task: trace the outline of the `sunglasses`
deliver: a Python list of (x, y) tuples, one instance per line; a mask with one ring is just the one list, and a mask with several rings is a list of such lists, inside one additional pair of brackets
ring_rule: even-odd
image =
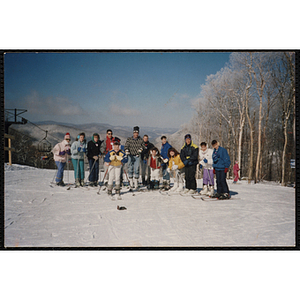
[(112, 133), (108, 133), (108, 135), (112, 135)]
[(65, 140), (70, 141), (72, 139), (67, 139)]

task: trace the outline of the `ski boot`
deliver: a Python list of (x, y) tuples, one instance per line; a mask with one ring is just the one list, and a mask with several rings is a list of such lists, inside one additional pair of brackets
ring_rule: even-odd
[(206, 195), (208, 192), (208, 186), (207, 185), (203, 185), (203, 189), (201, 190), (200, 195)]
[(218, 198), (220, 200), (230, 199), (230, 197), (229, 193), (225, 193), (221, 194)]
[(218, 193), (214, 193), (211, 197), (212, 198), (218, 198), (222, 195)]
[(212, 197), (214, 194), (214, 186), (209, 186), (209, 190), (206, 195), (210, 197)]

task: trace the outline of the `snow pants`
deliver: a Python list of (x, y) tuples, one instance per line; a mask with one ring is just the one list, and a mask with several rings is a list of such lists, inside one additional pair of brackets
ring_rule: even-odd
[(57, 172), (55, 180), (56, 183), (63, 181), (63, 176), (64, 168), (66, 164), (66, 162), (55, 161), (56, 164), (58, 169)]
[(213, 170), (207, 169), (203, 169), (203, 184), (205, 185), (209, 185), (214, 186), (214, 177)]
[(174, 183), (177, 182), (178, 184), (181, 183), (184, 185), (184, 178), (185, 168), (183, 168), (179, 170), (176, 170), (174, 178)]
[(153, 180), (159, 181), (160, 169), (157, 169), (151, 168), (151, 181), (155, 181)]
[(233, 174), (235, 175), (234, 181), (236, 182), (240, 179), (239, 178), (238, 172)]
[(195, 176), (196, 174), (196, 169), (197, 165), (193, 165), (191, 166), (185, 166), (185, 175), (186, 185), (186, 189), (190, 189), (195, 190), (197, 189), (197, 185)]
[(89, 180), (91, 182), (98, 182), (99, 176), (99, 160), (89, 159), (89, 171), (90, 169)]
[(128, 158), (128, 177), (131, 178), (135, 177), (133, 178), (139, 179), (139, 173), (140, 161), (140, 157), (138, 156), (129, 155)]
[(226, 172), (225, 174), (224, 170), (215, 170), (216, 175), (217, 191), (218, 194), (228, 193), (229, 195), (229, 189), (226, 180)]
[(84, 168), (84, 160), (82, 159), (73, 159), (72, 157), (73, 168), (74, 166), (74, 172), (75, 180), (77, 179), (84, 180), (85, 175)]
[(170, 180), (170, 175), (167, 170), (168, 169), (168, 165), (166, 164), (162, 164), (162, 174), (164, 182), (166, 180)]
[(122, 165), (118, 166), (111, 166), (111, 164), (108, 168), (109, 177), (108, 184), (109, 186), (113, 186), (113, 182), (115, 181), (115, 185), (118, 186), (120, 186), (120, 177)]
[(146, 162), (145, 164), (143, 160), (141, 160), (141, 169), (142, 181), (144, 182), (147, 175), (147, 182), (151, 181), (150, 180), (150, 168), (147, 164)]

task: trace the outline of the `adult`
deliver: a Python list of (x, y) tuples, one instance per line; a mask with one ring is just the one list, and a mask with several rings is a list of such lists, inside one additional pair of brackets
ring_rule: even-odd
[(185, 174), (186, 186), (183, 192), (183, 193), (194, 194), (196, 193), (197, 188), (197, 184), (195, 176), (196, 174), (196, 169), (198, 162), (198, 157), (199, 149), (192, 141), (191, 136), (190, 134), (186, 134), (184, 138), (185, 142), (182, 148), (181, 147), (180, 157), (182, 161), (185, 166)]
[(76, 187), (83, 186), (84, 186), (84, 179), (85, 175), (84, 164), (84, 155), (86, 152), (87, 145), (86, 144), (85, 137), (85, 133), (80, 133), (77, 137), (75, 141), (73, 143), (71, 147), (71, 156), (74, 169), (74, 174)]
[(226, 175), (228, 171), (228, 169), (231, 163), (230, 158), (226, 149), (220, 146), (218, 142), (216, 140), (212, 140), (212, 145), (214, 149), (212, 157), (213, 161), (214, 174), (215, 173), (216, 174), (217, 192), (213, 197), (215, 198), (222, 199), (228, 199), (230, 198), (229, 189), (226, 180)]
[(131, 188), (136, 187), (134, 188), (138, 189), (138, 181), (140, 173), (139, 171), (140, 161), (140, 156), (141, 152), (145, 149), (145, 145), (143, 140), (139, 135), (139, 128), (140, 127), (136, 126), (133, 129), (133, 135), (132, 137), (128, 137), (125, 144), (125, 152), (128, 157), (128, 173), (129, 181)]
[[(149, 139), (148, 135), (144, 135), (143, 137), (144, 145), (145, 143), (145, 148), (141, 153), (141, 167), (142, 183), (144, 186), (148, 186), (150, 183), (150, 166), (148, 166), (147, 161), (147, 160), (149, 157), (149, 152), (154, 146), (149, 140)], [(146, 177), (147, 175), (147, 180), (145, 179)]]
[(87, 147), (87, 155), (89, 164), (89, 168), (90, 172), (89, 177), (90, 186), (96, 186), (98, 185), (99, 173), (99, 158), (102, 154), (101, 149), (102, 142), (98, 133), (94, 133), (91, 141), (88, 142)]
[(69, 133), (66, 133), (66, 134), (63, 141), (55, 145), (55, 146), (52, 150), (54, 157), (55, 164), (56, 164), (58, 169), (57, 172), (55, 180), (57, 186), (64, 186), (63, 177), (64, 168), (68, 159), (68, 155), (71, 155), (70, 148), (70, 143), (71, 139)]
[(166, 190), (168, 190), (170, 187), (170, 175), (168, 171), (167, 172), (169, 158), (168, 155), (168, 150), (173, 147), (168, 143), (167, 138), (166, 136), (162, 136), (161, 139), (162, 144), (160, 154), (163, 158), (163, 161), (161, 169), (162, 169), (162, 173), (163, 179), (162, 188)]
[[(110, 151), (113, 149), (113, 144), (115, 140), (113, 136), (113, 133), (111, 129), (107, 129), (106, 136), (106, 138), (103, 143), (103, 148), (105, 149), (104, 154), (104, 156)], [(104, 179), (104, 185), (107, 186), (109, 178), (109, 174), (107, 171), (109, 164), (110, 163), (104, 162), (104, 171), (106, 174), (105, 178)]]

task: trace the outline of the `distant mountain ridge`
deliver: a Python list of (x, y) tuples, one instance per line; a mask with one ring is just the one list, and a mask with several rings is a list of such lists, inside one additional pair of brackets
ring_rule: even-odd
[[(79, 133), (84, 132), (86, 136), (87, 141), (91, 139), (93, 134), (97, 132), (100, 136), (100, 140), (104, 140), (106, 137), (106, 133), (107, 129), (111, 129), (113, 132), (113, 136), (118, 136), (121, 140), (121, 144), (125, 144), (127, 138), (133, 135), (133, 127), (129, 126), (123, 126), (119, 125), (115, 126), (110, 124), (102, 123), (74, 124), (52, 121), (48, 121), (34, 122), (38, 127), (30, 123), (23, 125), (11, 125), (11, 128), (17, 130), (17, 131), (26, 135), (32, 137), (34, 144), (36, 144), (43, 139), (46, 135), (43, 129), (48, 131), (47, 139), (53, 146), (62, 140), (67, 132), (69, 132), (71, 136), (71, 142), (74, 141)], [(146, 126), (144, 127), (137, 124), (140, 128), (140, 134), (141, 138), (145, 134), (149, 135), (149, 140), (153, 143), (157, 145), (160, 143), (160, 137), (163, 135), (170, 136), (179, 130), (176, 128), (168, 128), (150, 127)]]

